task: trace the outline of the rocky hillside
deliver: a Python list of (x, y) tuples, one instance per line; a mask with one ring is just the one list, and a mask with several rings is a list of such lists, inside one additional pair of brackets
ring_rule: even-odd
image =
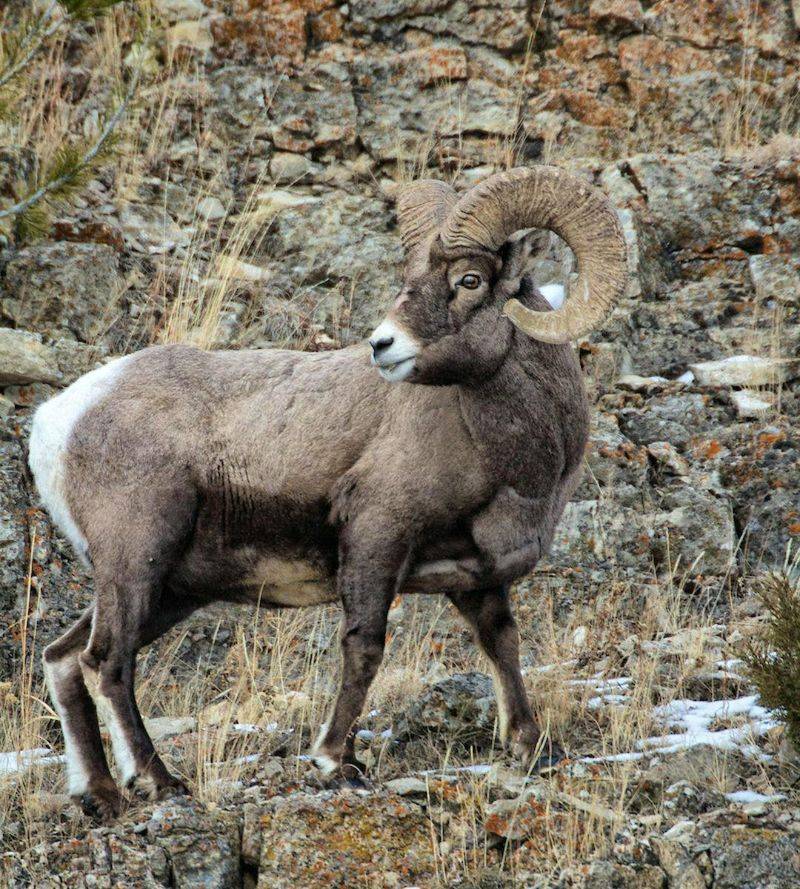
[[(71, 27), (37, 66), (41, 87), (22, 100), (15, 138), (0, 138), (0, 209), (11, 205), (54, 139), (92, 131), (119, 78), (142, 77), (114, 153), (70, 204), (59, 207), (47, 238), (25, 239), (9, 227), (0, 252), (0, 750), (0, 866), (12, 886), (427, 886), (735, 887), (800, 886), (800, 802), (779, 718), (760, 705), (737, 659), (765, 617), (753, 589), (769, 570), (797, 567), (800, 523), (800, 5), (786, 0), (566, 0), (352, 0), (154, 0), (156, 19), (143, 31), (129, 3), (105, 20)], [(302, 756), (336, 684), (335, 608), (288, 618), (225, 610), (199, 615), (142, 657), (142, 698), (168, 760), (197, 789), (192, 803), (136, 804), (119, 824), (98, 829), (64, 806), (58, 730), (43, 703), (38, 654), (91, 600), (91, 583), (41, 511), (24, 467), (26, 433), (34, 406), (111, 355), (178, 338), (204, 347), (329, 349), (361, 338), (383, 313), (398, 285), (401, 253), (392, 204), (398, 182), (423, 172), (466, 186), (507, 165), (557, 162), (601, 186), (618, 209), (628, 241), (631, 277), (626, 297), (603, 329), (577, 346), (595, 407), (585, 478), (566, 512), (547, 562), (516, 587), (528, 680), (541, 714), (571, 758), (551, 775), (525, 779), (495, 748), (493, 699), (464, 633), (442, 604), (406, 601), (392, 610), (392, 638), (362, 738), (376, 784), (364, 794), (323, 789)], [(571, 261), (555, 239), (537, 258), (537, 282), (568, 284)]]

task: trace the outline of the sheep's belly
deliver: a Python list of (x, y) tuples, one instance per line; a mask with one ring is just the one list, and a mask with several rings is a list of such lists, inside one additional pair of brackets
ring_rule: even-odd
[(251, 594), (265, 603), (293, 607), (312, 606), (337, 600), (334, 579), (319, 566), (304, 560), (290, 560), (271, 556), (259, 558), (245, 580), (245, 585), (251, 590)]

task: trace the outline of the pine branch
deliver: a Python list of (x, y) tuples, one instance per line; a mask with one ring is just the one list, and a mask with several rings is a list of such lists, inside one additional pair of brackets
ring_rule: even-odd
[[(17, 53), (22, 53), (21, 57), (16, 60), (4, 71), (0, 72), (0, 89), (16, 76), (26, 67), (45, 42), (67, 24), (73, 21), (85, 20), (102, 15), (123, 0), (54, 0), (24, 37), (17, 48)], [(42, 30), (58, 4), (62, 7), (64, 14), (47, 28)]]
[(57, 0), (72, 20), (84, 20), (104, 14), (109, 9), (120, 2), (122, 0)]
[(43, 43), (57, 32), (65, 24), (68, 19), (63, 17), (55, 21), (45, 31), (41, 30), (44, 24), (51, 14), (56, 5), (54, 3), (43, 15), (37, 23), (22, 40), (17, 50), (23, 53), (19, 59), (11, 64), (5, 71), (0, 74), (0, 87), (2, 87), (24, 69), (41, 47)]
[[(137, 88), (142, 66), (139, 66), (132, 77), (124, 97), (103, 128), (99, 136), (92, 146), (79, 159), (69, 159), (68, 150), (64, 150), (54, 164), (54, 176), (26, 198), (11, 207), (0, 211), (0, 219), (18, 215), (27, 211), (44, 198), (66, 188), (78, 184), (81, 176), (101, 154), (107, 146), (119, 122), (123, 116)], [(59, 173), (59, 169), (64, 171)]]
[(14, 57), (25, 51), (31, 42), (37, 35), (40, 29), (51, 16), (57, 5), (57, 0), (52, 0), (50, 5), (38, 18), (33, 26), (26, 28), (23, 36), (19, 42), (14, 48)]

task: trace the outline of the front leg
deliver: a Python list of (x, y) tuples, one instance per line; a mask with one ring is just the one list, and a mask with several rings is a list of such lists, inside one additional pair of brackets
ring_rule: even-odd
[(490, 663), (496, 693), (501, 742), (510, 746), (514, 756), (521, 760), (526, 769), (536, 770), (559, 760), (564, 755), (551, 741), (544, 747), (540, 742), (540, 732), (532, 713), (521, 674), (519, 658), (519, 634), (510, 607), (507, 589), (503, 586), (479, 591), (447, 594), (472, 630), (475, 640)]
[(366, 515), (349, 524), (340, 535), (340, 557), (337, 586), (343, 609), (341, 628), (342, 673), (340, 690), (331, 716), (313, 751), (313, 760), (324, 775), (331, 776), (338, 772), (347, 778), (358, 778), (363, 769), (353, 755), (353, 726), (363, 707), (368, 691), (382, 660), (384, 649), (388, 611), (401, 577), (407, 571), (408, 549), (379, 517)]

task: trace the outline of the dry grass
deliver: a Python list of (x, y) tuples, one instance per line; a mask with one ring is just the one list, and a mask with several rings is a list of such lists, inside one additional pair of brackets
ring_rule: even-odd
[[(708, 650), (712, 621), (693, 607), (676, 577), (650, 586), (637, 617), (631, 619), (629, 604), (636, 591), (609, 584), (592, 604), (573, 607), (568, 616), (557, 616), (557, 595), (544, 575), (522, 584), (517, 596), (522, 628), (526, 681), (541, 724), (569, 753), (572, 763), (549, 779), (540, 779), (501, 816), (493, 809), (502, 775), (521, 791), (524, 777), (498, 746), (471, 752), (419, 739), (401, 751), (379, 732), (391, 728), (432, 677), (485, 667), (446, 600), (410, 596), (393, 606), (386, 658), (369, 696), (364, 724), (376, 733), (360, 751), (377, 782), (426, 770), (433, 837), (442, 886), (455, 879), (479, 879), (492, 872), (523, 880), (532, 873), (552, 875), (607, 853), (619, 829), (634, 822), (655, 828), (669, 817), (637, 791), (636, 761), (602, 759), (636, 750), (641, 740), (667, 731), (654, 720), (653, 707), (683, 697), (688, 679), (719, 656)], [(138, 695), (146, 717), (195, 717), (195, 729), (158, 744), (169, 765), (193, 787), (195, 798), (212, 807), (233, 801), (244, 786), (264, 779), (272, 754), (280, 757), (282, 776), (277, 787), (309, 780), (310, 766), (303, 756), (332, 702), (338, 676), (337, 607), (278, 612), (222, 607), (204, 612), (141, 656)], [(41, 766), (0, 780), (0, 831), (15, 825), (13, 847), (26, 850), (46, 840), (76, 834), (87, 825), (80, 817), (60, 821), (54, 830), (52, 812), (65, 804), (61, 766)], [(18, 629), (24, 658), (12, 695), (0, 710), (0, 750), (20, 750), (59, 745), (54, 717), (33, 670), (40, 653), (36, 635), (36, 601), (29, 601)], [(596, 682), (628, 676), (624, 703), (595, 707)], [(500, 846), (483, 826), (504, 821), (521, 829), (520, 840)], [(729, 790), (730, 768), (723, 751), (709, 783)], [(489, 774), (452, 771), (478, 762), (489, 767)], [(674, 650), (660, 643), (678, 636), (684, 642)], [(581, 764), (585, 756), (600, 761)]]
[[(337, 608), (291, 612), (210, 609), (142, 656), (138, 697), (148, 717), (195, 717), (196, 729), (161, 745), (169, 765), (191, 784), (198, 799), (211, 806), (222, 804), (248, 782), (258, 779), (266, 756), (279, 751), (293, 779), (309, 771), (302, 756), (332, 703), (338, 673)], [(539, 799), (519, 797), (511, 822), (534, 821), (533, 839), (499, 848), (483, 829), (497, 795), (495, 776), (512, 765), (498, 747), (473, 755), (491, 767), (489, 775), (466, 772), (452, 782), (452, 767), (474, 764), (472, 758), (449, 747), (422, 743), (403, 754), (382, 737), (433, 676), (484, 667), (445, 601), (408, 598), (394, 609), (386, 658), (364, 712), (379, 711), (367, 722), (377, 735), (361, 752), (377, 782), (405, 775), (417, 768), (435, 771), (428, 779), (434, 847), (442, 884), (495, 871), (519, 877), (526, 869), (549, 875), (608, 852), (617, 831), (647, 808), (635, 791), (635, 762), (607, 760), (561, 771)], [(592, 604), (574, 606), (566, 619), (557, 612), (558, 591), (543, 574), (522, 585), (518, 594), (528, 686), (542, 726), (574, 759), (609, 757), (634, 751), (641, 740), (666, 731), (654, 719), (653, 706), (683, 697), (689, 679), (710, 659), (707, 643), (712, 617), (691, 607), (684, 586), (688, 571), (650, 582), (646, 596), (610, 579)], [(175, 265), (165, 257), (152, 286), (154, 342), (190, 342), (205, 349), (220, 344), (245, 271), (241, 263), (257, 266), (274, 213), (265, 179), (227, 201), (223, 219), (211, 220), (201, 211), (205, 200), (226, 190), (225, 157), (216, 145), (212, 166), (209, 134), (198, 131), (198, 163), (184, 172), (193, 202), (186, 225), (192, 236)], [(144, 181), (173, 145), (179, 102), (198, 86), (187, 63), (173, 57), (165, 71), (149, 83), (116, 164), (119, 201), (136, 200)], [(19, 671), (10, 687), (0, 686), (0, 751), (17, 751), (60, 746), (57, 722), (35, 667), (41, 654), (31, 564), (24, 612), (16, 628), (22, 650)], [(51, 812), (64, 803), (62, 767), (47, 765), (0, 777), (0, 829), (20, 849), (86, 828), (81, 818), (54, 820)], [(71, 108), (52, 100), (63, 73), (62, 48), (56, 45), (32, 100), (18, 119), (16, 137), (45, 155), (82, 123)], [(743, 66), (741, 95), (722, 125), (725, 151), (746, 148), (760, 158), (797, 148), (791, 136), (774, 137), (760, 149), (758, 91), (748, 86), (754, 72)], [(102, 23), (90, 48), (92, 77), (110, 92), (124, 63), (119, 50), (127, 25), (119, 12)], [(598, 696), (592, 678), (630, 678), (625, 703), (594, 708), (589, 703)], [(440, 148), (431, 135), (398, 173), (398, 180), (423, 175)], [(497, 168), (515, 166), (521, 146), (519, 126), (497, 145)], [(284, 341), (312, 347), (315, 333), (307, 317), (300, 325), (287, 316)], [(684, 632), (688, 642), (677, 656), (647, 643)], [(721, 752), (712, 782), (718, 787), (729, 786), (729, 760)], [(334, 324), (336, 340), (348, 339), (348, 300)], [(200, 628), (215, 627), (204, 657), (193, 657), (193, 649), (208, 637)], [(632, 620), (627, 603), (642, 598), (638, 616)], [(447, 169), (454, 179), (464, 172), (460, 160)], [(547, 163), (558, 149), (553, 140), (544, 146)], [(664, 818), (657, 808), (641, 817)], [(521, 86), (516, 117), (522, 117)]]

